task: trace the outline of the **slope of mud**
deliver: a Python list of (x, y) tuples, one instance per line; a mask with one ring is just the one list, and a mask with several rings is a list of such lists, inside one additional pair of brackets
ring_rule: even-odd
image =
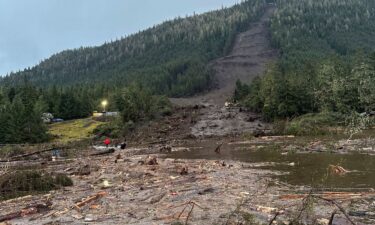
[(249, 114), (238, 110), (233, 117), (227, 114), (233, 115), (233, 109), (224, 108), (224, 103), (233, 96), (235, 88), (235, 84), (238, 79), (248, 84), (255, 77), (264, 73), (268, 64), (277, 59), (277, 51), (271, 48), (270, 43), (269, 20), (275, 9), (271, 6), (266, 9), (264, 14), (258, 22), (250, 24), (249, 29), (245, 32), (241, 33), (237, 36), (230, 54), (226, 56), (213, 61), (211, 65), (215, 72), (216, 84), (217, 88), (203, 95), (187, 98), (171, 99), (174, 104), (182, 106), (193, 105), (206, 105), (201, 112), (196, 124), (192, 128), (192, 135), (197, 136), (213, 136), (211, 135), (221, 136), (237, 134), (247, 132), (258, 132), (260, 127), (260, 131), (269, 130), (269, 125), (265, 124), (260, 121), (249, 121)]

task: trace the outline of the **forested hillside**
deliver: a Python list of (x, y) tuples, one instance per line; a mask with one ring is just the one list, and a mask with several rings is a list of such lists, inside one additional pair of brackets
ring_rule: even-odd
[(320, 57), (324, 57), (328, 54), (351, 55), (360, 49), (369, 52), (375, 49), (375, 39), (373, 38), (375, 34), (375, 2), (370, 0), (286, 0), (277, 0), (278, 9), (272, 20), (271, 25), (273, 44), (282, 51), (282, 62), (284, 67), (293, 69), (301, 64), (305, 64), (311, 60), (316, 61)]
[(236, 33), (247, 28), (249, 24), (261, 15), (265, 6), (265, 0), (249, 0), (232, 7), (186, 18), (178, 18), (122, 39), (96, 47), (90, 47), (64, 51), (53, 56), (34, 67), (15, 74), (11, 74), (1, 81), (2, 86), (10, 86), (20, 84), (26, 79), (32, 84), (41, 87), (56, 85), (61, 86), (69, 86), (77, 84), (108, 84), (119, 88), (134, 82), (139, 83), (151, 90), (152, 93), (176, 96), (190, 95), (207, 89), (210, 85), (213, 78), (210, 70), (207, 66), (208, 62), (225, 54), (230, 48)]
[(375, 109), (375, 93), (373, 88), (375, 84), (375, 57), (372, 53), (375, 49), (375, 2), (370, 0), (289, 0), (285, 1), (277, 1), (278, 9), (271, 22), (272, 39), (274, 47), (278, 48), (281, 53), (281, 58), (275, 65), (271, 65), (264, 77), (257, 79), (249, 86), (238, 83), (235, 99), (245, 105), (256, 111), (262, 112), (265, 117), (269, 119), (293, 117), (308, 113), (323, 112), (337, 112), (342, 113), (371, 111)]

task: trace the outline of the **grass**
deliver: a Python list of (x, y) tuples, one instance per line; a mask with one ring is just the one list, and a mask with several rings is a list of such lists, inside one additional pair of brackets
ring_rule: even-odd
[(66, 143), (85, 139), (91, 138), (93, 134), (93, 131), (100, 125), (105, 124), (105, 122), (96, 121), (91, 118), (87, 118), (85, 119), (81, 119), (66, 121), (65, 122), (57, 123), (49, 125), (49, 133), (55, 137), (51, 140), (54, 142), (62, 143)]
[(343, 132), (342, 126), (344, 125), (345, 119), (343, 115), (336, 113), (309, 113), (311, 114), (306, 114), (296, 118), (290, 121), (279, 121), (275, 123), (275, 132), (281, 134), (286, 134), (300, 136), (316, 136), (333, 134), (337, 134)]

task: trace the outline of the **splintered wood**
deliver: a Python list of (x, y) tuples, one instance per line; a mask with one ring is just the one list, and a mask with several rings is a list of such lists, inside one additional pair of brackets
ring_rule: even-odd
[(305, 198), (310, 195), (313, 196), (317, 196), (322, 197), (327, 199), (346, 200), (362, 198), (369, 197), (375, 197), (375, 192), (364, 192), (360, 193), (340, 192), (323, 192), (323, 193), (303, 194), (290, 194), (282, 195), (278, 198), (284, 200), (302, 199)]
[(80, 202), (75, 204), (74, 207), (75, 209), (80, 210), (82, 209), (80, 208), (90, 203), (103, 197), (108, 194), (107, 193), (103, 191), (101, 192), (100, 192), (92, 196), (91, 196)]
[(16, 212), (11, 213), (1, 216), (0, 217), (0, 222), (2, 222), (12, 220), (18, 218), (23, 217), (41, 212), (50, 210), (50, 206), (53, 204), (50, 202), (46, 202), (48, 203), (38, 204), (33, 204), (26, 207)]

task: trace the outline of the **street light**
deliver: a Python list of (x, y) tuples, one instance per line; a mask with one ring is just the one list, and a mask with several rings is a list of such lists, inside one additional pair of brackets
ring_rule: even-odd
[(103, 112), (106, 112), (106, 106), (108, 105), (108, 101), (107, 100), (103, 100), (101, 103), (101, 104), (103, 108)]

